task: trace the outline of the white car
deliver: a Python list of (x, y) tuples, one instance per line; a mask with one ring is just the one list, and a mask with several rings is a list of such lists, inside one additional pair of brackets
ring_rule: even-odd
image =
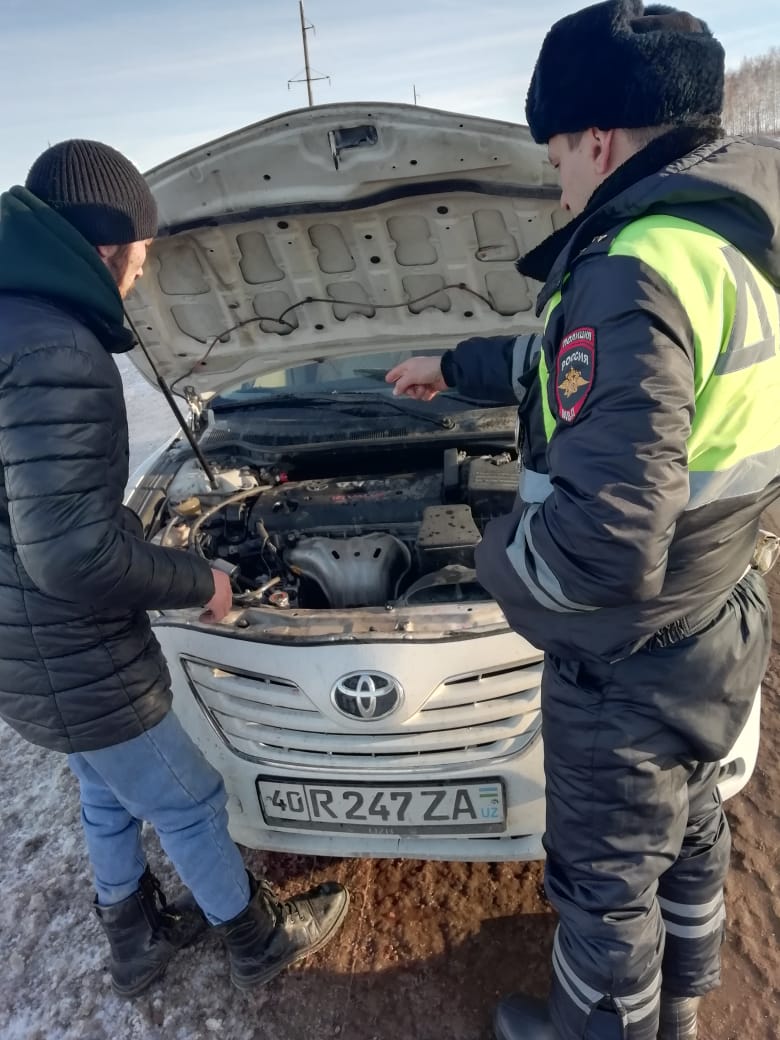
[[(127, 501), (143, 519), (148, 538), (203, 555), (234, 572), (235, 609), (221, 625), (204, 624), (195, 610), (160, 612), (153, 625), (169, 662), (177, 715), (228, 785), (231, 834), (246, 846), (321, 855), (496, 860), (540, 858), (545, 805), (539, 703), (542, 654), (508, 628), (499, 609), (475, 581), (472, 553), (487, 520), (510, 509), (517, 492), (516, 411), (444, 392), (428, 405), (394, 396), (383, 378), (388, 368), (410, 354), (441, 351), (472, 335), (513, 334), (539, 328), (533, 306), (538, 287), (517, 275), (513, 261), (562, 222), (554, 172), (525, 127), (404, 105), (339, 104), (286, 113), (179, 156), (147, 174), (160, 209), (161, 233), (128, 310), (142, 341), (163, 377), (189, 404), (191, 433), (178, 435), (134, 475)], [(752, 717), (723, 770), (723, 794), (734, 794), (752, 773), (758, 745), (758, 697)], [(141, 353), (135, 363), (155, 383), (149, 361)]]

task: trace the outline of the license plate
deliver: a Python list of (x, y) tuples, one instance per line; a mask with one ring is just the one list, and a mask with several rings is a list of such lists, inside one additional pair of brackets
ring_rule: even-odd
[(267, 824), (274, 827), (331, 831), (348, 831), (378, 834), (478, 834), (504, 831), (506, 814), (503, 782), (498, 777), (466, 782), (448, 781), (425, 783), (410, 782), (379, 784), (358, 783), (344, 784), (322, 783), (308, 779), (295, 782), (261, 776), (256, 781), (261, 810)]

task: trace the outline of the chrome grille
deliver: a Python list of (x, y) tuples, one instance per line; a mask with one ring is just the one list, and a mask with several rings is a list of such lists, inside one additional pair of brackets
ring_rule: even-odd
[(475, 672), (446, 679), (435, 688), (419, 711), (393, 731), (371, 726), (360, 732), (345, 732), (336, 721), (323, 714), (298, 685), (288, 679), (233, 671), (205, 661), (182, 657), (182, 666), (201, 705), (228, 744), (239, 754), (260, 763), (291, 766), (388, 771), (482, 762), (520, 752), (533, 738), (540, 727), (539, 703), (542, 661)]

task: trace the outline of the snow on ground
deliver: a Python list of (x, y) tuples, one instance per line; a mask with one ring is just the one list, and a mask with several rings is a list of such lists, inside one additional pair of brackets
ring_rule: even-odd
[[(178, 429), (178, 424), (162, 394), (148, 383), (137, 371), (127, 355), (117, 355), (117, 361), (123, 380), (127, 407), (130, 438), (130, 473), (148, 457), (154, 449), (164, 442), (170, 435)], [(186, 416), (186, 407), (178, 397), (181, 408)]]

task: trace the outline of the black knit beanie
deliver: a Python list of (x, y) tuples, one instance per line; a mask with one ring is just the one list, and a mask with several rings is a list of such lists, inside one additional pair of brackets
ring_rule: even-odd
[(142, 175), (130, 161), (110, 146), (91, 140), (68, 140), (50, 147), (32, 164), (24, 187), (70, 222), (92, 245), (120, 245), (153, 238), (157, 231), (157, 208), (153, 195)]
[(704, 22), (687, 13), (662, 5), (643, 6), (642, 0), (608, 0), (569, 15), (555, 23), (544, 40), (531, 81), (526, 103), (526, 118), (534, 140), (544, 144), (555, 134), (574, 133), (593, 127), (605, 130), (663, 125), (707, 127), (718, 127), (723, 105), (725, 53)]

